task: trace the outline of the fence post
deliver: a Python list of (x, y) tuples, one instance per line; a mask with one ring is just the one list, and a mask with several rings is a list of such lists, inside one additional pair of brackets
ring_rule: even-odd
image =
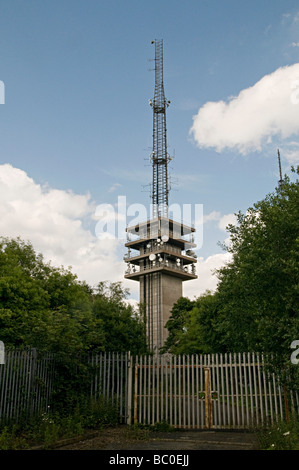
[(131, 354), (129, 351), (128, 356), (128, 360), (127, 364), (128, 370), (128, 392), (127, 401), (128, 399), (127, 408), (127, 424), (130, 425), (131, 425), (132, 421), (132, 361)]
[(206, 367), (204, 368), (205, 378), (205, 425), (208, 429), (212, 427), (212, 403), (211, 384), (210, 368)]

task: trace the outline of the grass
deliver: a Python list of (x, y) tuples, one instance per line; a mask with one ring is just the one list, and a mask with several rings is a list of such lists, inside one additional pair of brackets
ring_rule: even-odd
[(171, 425), (165, 421), (160, 421), (162, 422), (158, 422), (153, 425), (148, 425), (139, 423), (128, 426), (127, 431), (127, 438), (138, 440), (144, 440), (149, 438), (150, 432), (171, 432), (175, 430)]
[(0, 428), (0, 450), (21, 450), (30, 448), (34, 446), (41, 446), (46, 449), (54, 445), (57, 441), (81, 435), (88, 430), (98, 430), (108, 426), (113, 426), (117, 425), (119, 416), (118, 409), (113, 402), (102, 398), (101, 399), (88, 401), (75, 408), (71, 414), (66, 415), (57, 412), (53, 413), (50, 410), (42, 415), (33, 417), (29, 420), (21, 419), (16, 423), (12, 423), (4, 425)]
[(256, 432), (260, 447), (263, 450), (299, 450), (299, 421), (298, 416), (291, 416), (288, 422), (283, 421), (279, 421), (268, 428), (264, 429), (258, 429)]
[[(45, 449), (51, 448), (57, 441), (82, 435), (89, 430), (100, 430), (107, 427), (116, 427), (119, 423), (119, 411), (113, 402), (103, 398), (96, 400), (88, 401), (74, 408), (71, 413), (67, 414), (49, 411), (39, 416), (32, 417), (29, 421), (21, 419), (18, 423), (10, 423), (0, 427), (0, 450), (18, 450), (27, 449), (36, 446), (41, 446)], [(261, 450), (299, 450), (299, 415), (290, 417), (289, 421), (278, 421), (270, 427), (254, 429)], [(135, 424), (125, 428), (126, 439), (145, 440), (149, 438), (151, 432), (170, 432), (176, 430), (166, 422), (161, 422), (154, 425)]]

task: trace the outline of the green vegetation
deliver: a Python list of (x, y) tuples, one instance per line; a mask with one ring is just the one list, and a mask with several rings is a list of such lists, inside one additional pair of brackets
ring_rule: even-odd
[(131, 428), (136, 430), (140, 429), (149, 431), (154, 432), (171, 432), (175, 431), (175, 428), (168, 423), (167, 421), (163, 420), (154, 424), (143, 424), (139, 423), (132, 425), (131, 424)]
[[(86, 402), (86, 386), (89, 369), (82, 357), (90, 352), (111, 351), (124, 352), (131, 351), (132, 355), (147, 353), (145, 327), (141, 311), (134, 310), (127, 302), (128, 292), (120, 283), (101, 282), (94, 288), (79, 280), (69, 269), (53, 267), (35, 252), (32, 245), (19, 239), (0, 238), (0, 338), (7, 348), (35, 348), (40, 352), (53, 352), (57, 358), (57, 370), (50, 412), (29, 422), (3, 424), (0, 430), (0, 449), (26, 448), (34, 443), (50, 446), (58, 439), (80, 434), (87, 429), (96, 429), (117, 424), (118, 418), (117, 406), (102, 399)], [(228, 226), (229, 240), (223, 247), (231, 256), (231, 261), (217, 272), (219, 283), (215, 293), (207, 292), (194, 300), (182, 298), (174, 305), (167, 325), (169, 336), (161, 352), (180, 354), (240, 352), (252, 351), (274, 354), (270, 368), (284, 384), (288, 383), (295, 390), (299, 388), (299, 366), (291, 363), (291, 343), (299, 337), (299, 182), (285, 176), (284, 184), (243, 213), (237, 213), (237, 224)], [(276, 424), (272, 429), (258, 430), (261, 447), (268, 449), (299, 449), (299, 421), (292, 418), (289, 422)], [(150, 431), (169, 431), (168, 423), (159, 423), (153, 428), (130, 427), (130, 431), (142, 438)]]
[(17, 423), (3, 423), (0, 432), (0, 449), (25, 447), (34, 442), (49, 445), (59, 439), (79, 434), (86, 428), (98, 428), (104, 425), (114, 425), (119, 421), (118, 408), (100, 397), (94, 402), (85, 402), (90, 393), (90, 367), (85, 359), (87, 354), (105, 351), (130, 352), (135, 355), (147, 352), (145, 330), (142, 315), (126, 302), (128, 293), (120, 283), (100, 282), (94, 290), (84, 282), (80, 282), (72, 272), (64, 268), (56, 268), (45, 262), (42, 255), (35, 252), (32, 245), (19, 239), (0, 238), (0, 338), (4, 343), (6, 349), (36, 348), (39, 353), (50, 352), (55, 353), (55, 374), (51, 399), (51, 412), (28, 423), (24, 420)]
[(263, 450), (299, 450), (299, 425), (298, 416), (292, 416), (289, 422), (281, 421), (274, 424), (272, 426), (265, 429), (258, 429), (256, 432), (259, 442), (260, 448)]
[[(272, 364), (274, 371), (280, 374), (282, 381), (291, 380), (294, 387), (299, 387), (299, 367), (291, 363), (290, 358), (292, 352), (290, 348), (292, 341), (299, 339), (299, 180), (292, 182), (285, 176), (284, 184), (248, 210), (246, 214), (237, 213), (237, 225), (229, 225), (227, 229), (230, 235), (229, 241), (223, 248), (231, 254), (231, 261), (218, 271), (219, 284), (216, 293), (208, 292), (193, 301), (181, 298), (173, 308), (171, 317), (166, 326), (169, 328), (169, 337), (162, 351), (178, 354), (257, 351), (276, 354)], [(299, 174), (299, 166), (296, 172), (293, 168), (293, 173)]]
[(62, 354), (69, 357), (91, 351), (130, 351), (135, 355), (146, 351), (145, 329), (141, 314), (126, 302), (128, 291), (119, 283), (100, 282), (94, 290), (84, 282), (80, 282), (74, 274), (62, 267), (56, 268), (45, 262), (41, 254), (36, 254), (32, 245), (19, 239), (1, 238), (0, 243), (0, 323), (1, 339), (7, 347), (35, 347), (40, 351), (44, 350)]
[(39, 416), (26, 420), (22, 420), (17, 423), (11, 423), (0, 428), (0, 450), (14, 450), (27, 449), (36, 446), (41, 446), (46, 449), (52, 446), (60, 440), (79, 436), (90, 430), (99, 430), (109, 426), (109, 427), (118, 425), (118, 409), (114, 402), (108, 399), (102, 397), (96, 400), (86, 400), (72, 409), (69, 414), (50, 411)]

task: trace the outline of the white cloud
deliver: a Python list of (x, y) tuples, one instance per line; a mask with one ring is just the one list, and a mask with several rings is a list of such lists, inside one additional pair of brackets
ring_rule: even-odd
[(237, 219), (236, 215), (232, 213), (223, 215), (218, 211), (213, 211), (208, 214), (204, 215), (203, 220), (204, 224), (205, 223), (212, 221), (217, 221), (218, 223), (218, 228), (221, 230), (226, 231), (226, 227), (230, 224), (236, 225)]
[(128, 305), (132, 305), (130, 306), (134, 309), (132, 310), (138, 311), (139, 302), (135, 299), (130, 298), (130, 299), (125, 300), (125, 303)]
[(109, 188), (108, 192), (113, 192), (117, 189), (122, 186), (120, 183), (115, 183)]
[(280, 154), (281, 158), (287, 162), (287, 167), (284, 166), (283, 171), (284, 169), (283, 173), (290, 169), (289, 168), (289, 167), (298, 165), (299, 163), (299, 142), (293, 141), (289, 142), (287, 142), (285, 146), (283, 146), (280, 150)]
[(299, 63), (283, 67), (264, 77), (251, 87), (243, 90), (236, 96), (228, 99), (227, 101), (209, 102), (202, 106), (193, 118), (193, 123), (190, 132), (198, 146), (202, 148), (213, 148), (220, 153), (225, 149), (233, 149), (243, 154), (253, 151), (260, 151), (265, 143), (270, 143), (273, 137), (278, 137), (282, 139), (286, 139), (299, 133), (299, 76)]
[[(127, 301), (136, 307), (139, 298), (139, 282), (124, 279), (125, 264), (122, 258), (124, 253), (124, 240), (112, 239), (100, 240), (95, 233), (97, 217), (95, 216), (97, 207), (88, 195), (79, 195), (69, 191), (58, 190), (38, 184), (22, 170), (15, 168), (8, 164), (0, 165), (0, 195), (2, 203), (0, 207), (0, 236), (15, 237), (20, 236), (23, 240), (31, 242), (36, 252), (43, 254), (46, 261), (51, 261), (52, 266), (71, 266), (73, 273), (77, 274), (79, 279), (87, 281), (92, 287), (101, 281), (120, 281), (131, 291), (131, 298)], [(229, 259), (229, 255), (225, 253), (211, 256), (206, 259), (199, 258), (197, 264), (198, 280), (183, 283), (184, 295), (191, 297), (198, 296), (208, 289), (215, 290), (217, 283), (217, 279), (212, 270), (221, 266)], [(206, 220), (213, 220), (221, 224), (230, 219), (231, 214), (223, 216), (219, 212), (214, 211), (206, 216)], [(88, 221), (91, 225), (91, 229), (84, 228)]]
[(291, 15), (290, 13), (285, 13), (283, 14), (282, 15), (283, 20), (284, 19), (288, 19)]
[(221, 254), (217, 254), (210, 256), (205, 259), (203, 258), (198, 258), (196, 269), (198, 279), (189, 281), (183, 283), (183, 295), (190, 298), (191, 300), (195, 297), (197, 297), (209, 290), (213, 292), (216, 290), (218, 282), (217, 276), (213, 273), (215, 269), (218, 269), (223, 266), (231, 260), (231, 254), (227, 253), (223, 253)]
[(287, 160), (289, 164), (294, 165), (299, 163), (299, 149), (293, 148), (295, 149), (286, 150), (284, 154), (285, 159)]
[(221, 213), (217, 211), (213, 211), (203, 216), (203, 222), (205, 223), (211, 221), (219, 220), (221, 216)]
[[(110, 240), (101, 240), (96, 237), (94, 215), (96, 207), (89, 195), (79, 195), (69, 191), (57, 190), (39, 185), (23, 171), (8, 164), (0, 165), (0, 195), (1, 199), (0, 214), (0, 234), (4, 236), (21, 238), (32, 243), (35, 251), (43, 254), (46, 261), (51, 261), (52, 266), (72, 266), (72, 272), (78, 275), (78, 279), (87, 281), (91, 285), (95, 285), (100, 281), (106, 280), (113, 281), (122, 281), (130, 288), (136, 289), (136, 287), (128, 284), (124, 279), (125, 264), (120, 253), (123, 246), (123, 240), (114, 239)], [(91, 222), (91, 230), (84, 228), (84, 222)]]
[(229, 214), (222, 216), (219, 220), (218, 226), (221, 230), (226, 231), (226, 227), (230, 224), (234, 225), (237, 223), (237, 219), (236, 215), (231, 213), (232, 214)]
[(299, 47), (299, 42), (292, 42), (291, 46), (294, 47)]
[(291, 14), (292, 13), (288, 13), (290, 12), (282, 14), (282, 22), (281, 20), (282, 25), (290, 25), (297, 23), (299, 19), (299, 12), (295, 12)]

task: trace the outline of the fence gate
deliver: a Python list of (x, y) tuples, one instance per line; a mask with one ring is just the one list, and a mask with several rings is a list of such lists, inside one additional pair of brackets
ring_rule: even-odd
[(253, 424), (268, 424), (279, 418), (285, 418), (290, 408), (299, 409), (298, 393), (285, 392), (278, 384), (274, 374), (268, 374), (265, 369), (263, 356), (256, 353), (243, 353), (241, 354), (222, 354), (179, 356), (168, 355), (156, 356), (138, 356), (131, 363), (128, 380), (128, 423), (156, 424), (164, 421), (176, 428), (195, 429), (205, 429), (246, 428)]

